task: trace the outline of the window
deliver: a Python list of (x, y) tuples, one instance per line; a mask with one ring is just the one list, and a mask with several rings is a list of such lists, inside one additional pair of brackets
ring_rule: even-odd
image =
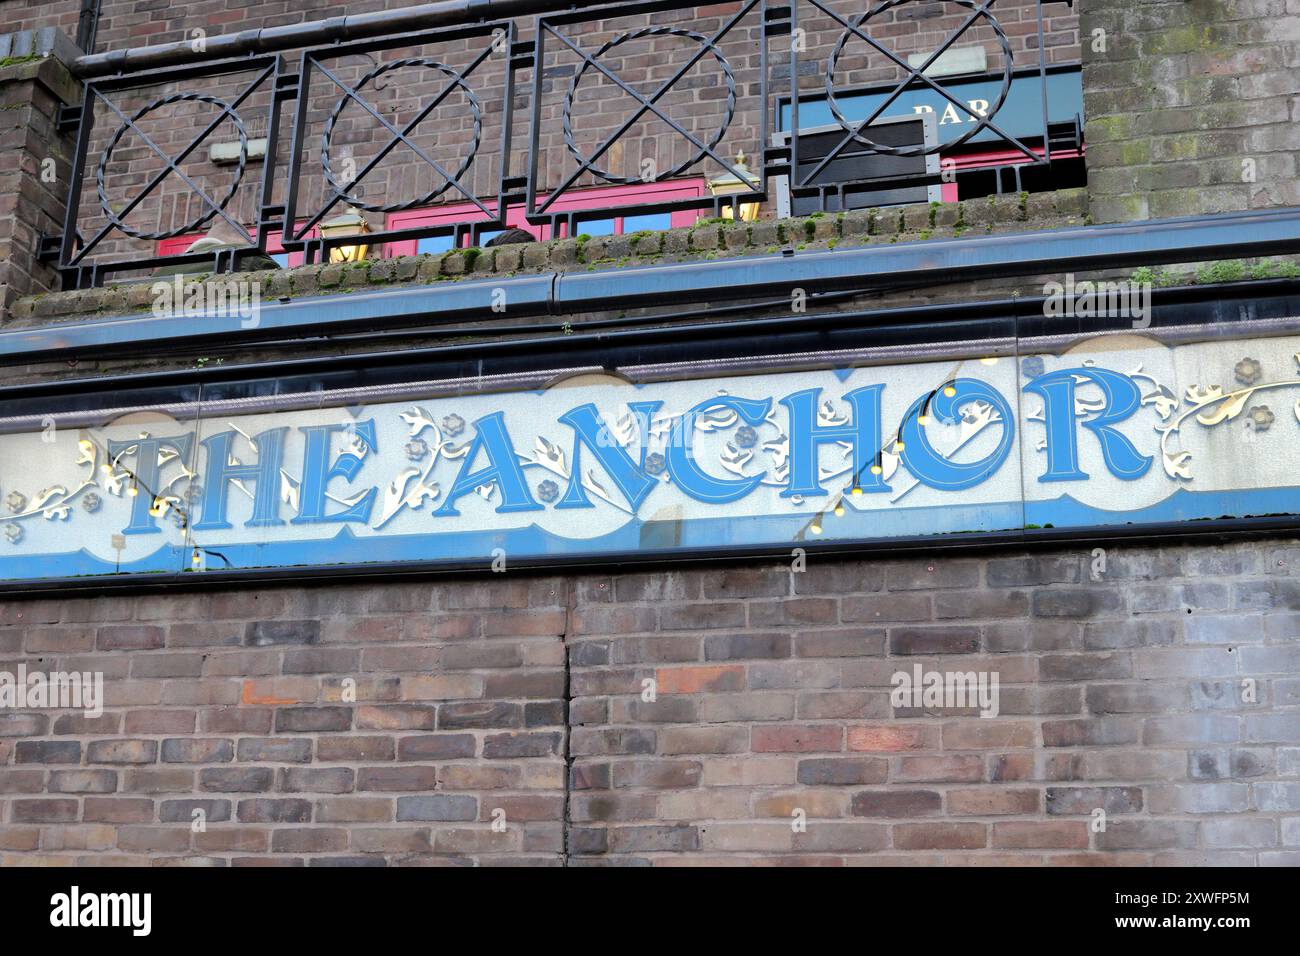
[[(707, 183), (702, 178), (655, 183), (611, 186), (565, 192), (547, 211), (562, 212), (697, 198), (707, 194)], [(580, 233), (595, 236), (628, 234), (642, 230), (658, 230), (691, 225), (700, 216), (700, 210), (674, 210), (673, 212), (616, 216), (583, 222), (577, 227)], [(407, 210), (389, 214), (385, 229), (394, 230), (471, 221), (482, 218), (473, 203), (461, 203), (423, 209)], [(446, 252), (452, 248), (452, 236), (446, 235), (412, 240), (393, 241), (387, 244), (387, 255), (392, 257), (428, 253)], [(540, 240), (552, 238), (549, 226), (528, 224), (522, 206), (511, 206), (504, 220), (508, 227), (524, 229)], [(500, 232), (485, 230), (478, 241), (483, 245)], [(472, 240), (466, 235), (460, 243), (468, 247)], [(544, 193), (539, 199), (543, 203), (547, 197)]]
[[(985, 115), (1003, 92), (1003, 76), (996, 73), (966, 74), (943, 78), (943, 90), (968, 105), (967, 111), (959, 110), (933, 89), (916, 83), (897, 95), (892, 84), (850, 88), (836, 92), (836, 101), (847, 122), (862, 121), (880, 109), (885, 111), (869, 136), (893, 146), (882, 134), (888, 121), (916, 115), (935, 116), (942, 168), (955, 173), (955, 181), (941, 183), (941, 198), (947, 203), (1010, 190), (1041, 191), (1087, 185), (1084, 159), (1082, 73), (1078, 63), (1048, 65), (1041, 74), (1036, 66), (1013, 70), (994, 123), (1038, 157), (1044, 156), (1044, 132), (1051, 145), (1052, 164), (1025, 168), (1015, 175), (1012, 168), (1031, 163), (1030, 157), (989, 127), (972, 132), (976, 114)], [(825, 93), (800, 94), (798, 118), (802, 136), (826, 126), (843, 138), (841, 123), (832, 113)], [(789, 97), (783, 97), (779, 108), (776, 141), (785, 136), (793, 119)], [(885, 194), (880, 198), (887, 202), (909, 201)], [(887, 164), (888, 157), (877, 157), (877, 164)]]
[[(957, 174), (970, 170), (987, 169), (983, 176), (974, 175), (964, 176), (958, 181), (942, 183), (941, 187), (943, 202), (955, 202), (959, 199), (975, 198), (996, 192), (995, 170), (1000, 167), (1026, 164), (1030, 161), (1019, 149), (996, 149), (992, 150), (956, 154), (944, 157), (942, 165)], [(1086, 173), (1083, 166), (1084, 146), (1080, 143), (1077, 148), (1052, 148), (1052, 169), (1033, 168), (1025, 171), (1023, 185), (1027, 191), (1042, 191), (1086, 185)], [(1027, 144), (1031, 152), (1041, 158), (1044, 154), (1043, 146)], [(1004, 176), (1004, 184), (1009, 180)]]

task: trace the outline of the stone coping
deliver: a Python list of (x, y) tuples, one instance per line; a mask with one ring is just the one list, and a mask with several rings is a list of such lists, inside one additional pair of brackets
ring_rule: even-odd
[[(631, 265), (713, 260), (779, 253), (785, 248), (823, 250), (842, 245), (859, 246), (999, 233), (1026, 232), (1081, 225), (1087, 222), (1087, 193), (1083, 188), (1051, 192), (1011, 194), (953, 203), (929, 203), (738, 224), (728, 220), (704, 219), (690, 227), (613, 236), (573, 238), (352, 263), (302, 266), (297, 268), (239, 274), (240, 279), (260, 282), (262, 294), (275, 300), (359, 289), (534, 273), (616, 269)], [(133, 281), (96, 288), (29, 296), (15, 303), (10, 327), (40, 325), (52, 318), (129, 313), (148, 309), (153, 299), (150, 281)]]

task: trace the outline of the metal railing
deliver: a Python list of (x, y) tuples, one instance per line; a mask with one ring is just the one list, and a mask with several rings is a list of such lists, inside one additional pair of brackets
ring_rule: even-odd
[[(816, 197), (822, 209), (842, 209), (845, 192), (898, 184), (870, 180), (818, 184), (817, 177), (847, 148), (883, 155), (926, 155), (980, 137), (1015, 152), (1015, 186), (1022, 168), (1051, 166), (1058, 135), (1049, 122), (1043, 4), (1068, 0), (1023, 0), (1017, 10), (1035, 17), (1036, 50), (1017, 58), (995, 13), (999, 0), (943, 0), (963, 15), (920, 63), (898, 56), (877, 24), (892, 23), (921, 0), (883, 0), (851, 16), (834, 0), (743, 0), (714, 6), (697, 19), (697, 5), (668, 0), (600, 6), (573, 4), (553, 14), (554, 0), (459, 1), (82, 57), (73, 66), (85, 82), (82, 104), (66, 110), (59, 127), (77, 138), (63, 234), (44, 238), (43, 249), (71, 289), (91, 287), (118, 273), (194, 263), (228, 272), (277, 241), (277, 250), (319, 262), (357, 238), (323, 234), (319, 226), (341, 205), (385, 215), (439, 204), (463, 213), (385, 227), (365, 236), (367, 246), (445, 236), (459, 246), (505, 227), (516, 212), (551, 236), (577, 236), (586, 221), (691, 210), (739, 219), (744, 205), (769, 201), (775, 177), (791, 177), (791, 194)], [(950, 92), (929, 68), (958, 41), (981, 31), (1002, 51), (998, 95), (982, 111)], [(917, 88), (928, 92), (969, 126), (956, 141), (899, 147), (870, 138), (890, 107)], [(838, 146), (812, 164), (800, 164), (800, 137), (772, 138), (784, 104), (790, 129), (799, 129), (799, 106), (813, 81), (842, 132)], [(664, 183), (719, 172), (741, 186), (727, 193), (603, 201), (591, 209), (570, 201), (581, 187)], [(851, 118), (839, 99), (856, 88), (837, 81), (849, 43), (860, 44), (897, 75), (862, 117)], [(1012, 81), (1027, 72), (1038, 79), (1042, 128), (1028, 136), (1003, 129), (998, 118)], [(166, 255), (124, 247), (122, 240), (150, 243), (194, 234), (217, 223), (228, 227), (226, 243), (216, 250)], [(228, 122), (239, 140), (225, 177), (198, 174), (186, 164)], [(670, 156), (630, 174), (610, 161), (634, 134)], [(399, 151), (431, 185), (396, 194), (384, 162)], [(149, 199), (159, 199), (166, 183), (172, 208), (187, 210), (152, 228), (129, 220)], [(260, 183), (244, 183), (252, 161), (248, 126), (255, 119), (267, 138)], [(616, 118), (606, 117), (583, 87), (604, 82), (622, 104)], [(455, 121), (432, 136), (421, 129), (453, 98), (458, 104)], [(403, 69), (426, 80), (396, 90), (388, 108), (376, 101)], [(738, 143), (759, 159), (752, 172), (731, 157)], [(117, 166), (133, 173), (115, 196), (107, 180)], [(340, 157), (361, 141), (371, 155), (339, 165)], [(231, 208), (240, 189), (256, 196), (245, 214)], [(815, 28), (838, 40), (809, 49), (808, 34)], [(574, 120), (595, 118), (598, 128), (584, 140)], [(193, 135), (180, 136), (186, 109), (194, 111)], [(936, 183), (944, 174), (923, 173), (907, 182)], [(171, 138), (149, 134), (151, 117)], [(645, 137), (645, 123), (660, 123), (656, 137)], [(637, 43), (651, 52), (634, 57), (629, 52)], [(359, 119), (375, 134), (361, 137)], [(97, 112), (112, 125), (97, 128)]]

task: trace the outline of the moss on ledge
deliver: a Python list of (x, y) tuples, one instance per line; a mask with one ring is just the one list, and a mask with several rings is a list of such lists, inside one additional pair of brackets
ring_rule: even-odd
[[(778, 254), (782, 247), (812, 250), (914, 241), (930, 241), (983, 234), (1045, 230), (1084, 224), (1087, 210), (1086, 190), (1072, 189), (1048, 193), (1004, 195), (951, 204), (924, 204), (747, 223), (705, 218), (693, 226), (659, 232), (644, 231), (628, 235), (574, 238), (346, 264), (311, 265), (291, 269), (238, 274), (241, 281), (260, 282), (263, 297), (275, 299), (348, 292), (363, 288), (441, 282), (552, 271), (567, 272), (592, 271), (658, 263), (709, 260)], [(153, 301), (149, 280), (23, 298), (13, 305), (12, 324), (31, 325), (65, 317), (147, 312)]]

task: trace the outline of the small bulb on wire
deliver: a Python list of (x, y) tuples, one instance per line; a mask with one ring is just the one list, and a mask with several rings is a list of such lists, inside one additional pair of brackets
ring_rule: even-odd
[(956, 390), (954, 386), (950, 385), (944, 387), (943, 391), (945, 396), (950, 397), (954, 397), (956, 394)]
[(834, 509), (834, 514), (838, 517), (842, 517), (845, 513), (845, 509), (842, 502), (837, 502)]

